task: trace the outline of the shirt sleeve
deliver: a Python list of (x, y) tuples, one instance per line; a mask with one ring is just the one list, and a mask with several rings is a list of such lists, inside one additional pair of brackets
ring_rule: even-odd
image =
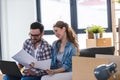
[(62, 56), (66, 58), (65, 59), (63, 63), (62, 68), (63, 68), (67, 71), (72, 71), (72, 56), (76, 56), (77, 54), (77, 48), (76, 47), (72, 47), (70, 51), (69, 50), (69, 54), (68, 52), (66, 56)]

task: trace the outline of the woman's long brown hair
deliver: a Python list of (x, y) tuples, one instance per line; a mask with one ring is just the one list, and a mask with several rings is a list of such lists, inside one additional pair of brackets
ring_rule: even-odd
[(80, 51), (78, 42), (76, 33), (74, 31), (71, 27), (68, 26), (68, 24), (62, 21), (57, 21), (55, 25), (52, 27), (58, 27), (62, 29), (64, 26), (66, 28), (66, 32), (68, 41), (72, 42), (77, 48), (77, 55), (80, 55)]

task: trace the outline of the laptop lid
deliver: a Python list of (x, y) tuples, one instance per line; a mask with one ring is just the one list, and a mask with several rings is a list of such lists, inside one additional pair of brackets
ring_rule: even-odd
[(3, 74), (5, 74), (17, 77), (22, 77), (22, 75), (16, 63), (17, 62), (10, 61), (0, 60), (0, 69)]

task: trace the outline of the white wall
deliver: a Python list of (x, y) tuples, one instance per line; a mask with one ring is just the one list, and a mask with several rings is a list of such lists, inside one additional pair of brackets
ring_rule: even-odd
[(22, 48), (23, 41), (30, 36), (28, 36), (29, 30), (29, 25), (34, 21), (36, 21), (36, 9), (35, 0), (1, 0), (2, 18), (2, 27), (1, 31), (2, 37), (2, 55), (3, 59), (9, 60), (10, 58), (11, 60), (11, 56), (12, 56)]

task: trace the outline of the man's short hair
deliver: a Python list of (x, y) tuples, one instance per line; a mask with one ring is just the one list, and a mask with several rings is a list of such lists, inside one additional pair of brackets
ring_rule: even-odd
[(30, 25), (30, 29), (39, 29), (41, 33), (44, 31), (44, 26), (39, 22), (35, 22)]

